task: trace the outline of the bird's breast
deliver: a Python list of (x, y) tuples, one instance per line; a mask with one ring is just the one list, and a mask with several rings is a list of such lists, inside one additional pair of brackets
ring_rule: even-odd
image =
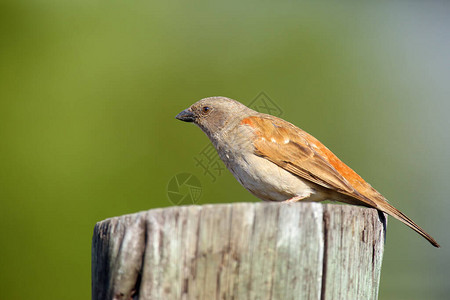
[(296, 196), (309, 196), (315, 194), (314, 184), (311, 183), (287, 171), (267, 160), (254, 154), (254, 148), (252, 144), (251, 133), (243, 131), (248, 129), (243, 128), (243, 130), (230, 133), (227, 139), (227, 143), (219, 143), (215, 145), (221, 158), (227, 167), (238, 181), (248, 190), (260, 199), (268, 201), (283, 201)]

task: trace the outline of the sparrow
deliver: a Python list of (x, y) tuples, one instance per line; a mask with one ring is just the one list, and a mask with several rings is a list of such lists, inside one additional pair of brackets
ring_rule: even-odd
[(254, 195), (264, 201), (285, 201), (289, 202), (304, 201), (318, 201), (329, 200), (374, 208), (395, 218), (407, 225), (430, 242), (434, 247), (441, 247), (433, 238), (409, 218), (389, 203), (386, 198), (365, 181), (318, 140), (298, 127), (280, 118), (255, 111), (235, 100), (224, 97), (209, 97), (201, 100), (179, 113), (176, 118), (182, 121), (195, 123), (206, 134), (213, 144), (221, 159), (237, 180), (249, 191)]

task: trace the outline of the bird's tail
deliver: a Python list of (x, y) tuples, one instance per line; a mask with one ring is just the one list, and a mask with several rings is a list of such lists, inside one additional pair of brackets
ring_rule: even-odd
[(384, 203), (377, 204), (377, 209), (378, 209), (390, 215), (403, 223), (415, 231), (430, 242), (433, 246), (439, 248), (440, 246), (433, 237), (432, 237), (413, 221), (397, 209), (391, 205), (386, 201), (382, 202)]
[(439, 248), (440, 246), (433, 237), (432, 237), (413, 221), (408, 217), (401, 212), (390, 204), (384, 199), (380, 199), (376, 202), (372, 201), (361, 195), (356, 196), (352, 195), (341, 195), (340, 199), (339, 201), (351, 204), (365, 206), (375, 208), (380, 211), (384, 212), (400, 221), (415, 231), (431, 243), (435, 247)]

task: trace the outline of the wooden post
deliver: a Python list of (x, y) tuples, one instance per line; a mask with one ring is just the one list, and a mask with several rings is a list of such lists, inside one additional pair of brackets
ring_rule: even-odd
[(110, 219), (97, 223), (94, 230), (92, 253), (92, 299), (202, 299), (206, 300), (221, 299), (319, 299), (377, 299), (386, 224), (384, 215), (374, 209), (344, 205), (312, 203), (235, 203), (231, 204), (174, 207), (152, 210)]

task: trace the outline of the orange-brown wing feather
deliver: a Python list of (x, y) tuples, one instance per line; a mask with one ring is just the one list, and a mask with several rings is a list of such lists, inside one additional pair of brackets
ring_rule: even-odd
[(255, 150), (255, 154), (265, 158), (276, 164), (286, 170), (296, 175), (322, 186), (353, 197), (358, 199), (368, 206), (376, 207), (375, 203), (363, 195), (358, 188), (362, 190), (364, 184), (369, 185), (352, 170), (339, 160), (335, 155), (316, 139), (302, 130), (288, 122), (265, 114), (263, 117), (251, 117), (244, 119), (241, 123), (251, 126), (254, 130), (256, 137), (254, 141)]
[(253, 143), (255, 147), (255, 154), (265, 158), (284, 169), (294, 174), (319, 185), (355, 199), (355, 201), (347, 199), (345, 202), (373, 207), (387, 213), (406, 224), (428, 240), (434, 246), (439, 247), (438, 243), (420, 227), (405, 215), (388, 203), (386, 199), (354, 171), (340, 160), (327, 148), (319, 141), (301, 129), (286, 121), (269, 115), (261, 114), (257, 116), (248, 117), (241, 121), (241, 125), (247, 125), (253, 128), (255, 135)]

